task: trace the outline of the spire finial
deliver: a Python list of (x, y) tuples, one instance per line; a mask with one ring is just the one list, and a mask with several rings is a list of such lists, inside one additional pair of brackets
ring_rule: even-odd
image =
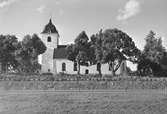
[(49, 23), (52, 23), (52, 19), (50, 17)]
[(52, 23), (52, 13), (50, 11), (50, 18), (49, 23)]

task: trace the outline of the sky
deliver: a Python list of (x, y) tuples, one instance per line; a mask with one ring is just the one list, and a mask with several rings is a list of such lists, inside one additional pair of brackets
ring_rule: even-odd
[(16, 35), (20, 40), (27, 34), (31, 34), (35, 33), (40, 34), (44, 28), (44, 26), (48, 23), (50, 18), (52, 18), (52, 20), (60, 34), (60, 40), (61, 44), (65, 44), (73, 42), (74, 40), (81, 31), (85, 30), (89, 37), (93, 34), (97, 33), (100, 29), (117, 28), (125, 32), (132, 37), (134, 41), (138, 48), (143, 49), (145, 42), (146, 35), (152, 30), (157, 33), (157, 37), (162, 37), (163, 45), (167, 48), (167, 0), (0, 0), (0, 34), (12, 34)]

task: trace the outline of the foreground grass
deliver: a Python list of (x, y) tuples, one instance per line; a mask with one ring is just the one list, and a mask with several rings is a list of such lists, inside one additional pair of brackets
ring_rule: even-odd
[(108, 92), (102, 91), (83, 91), (79, 92), (75, 91), (71, 92), (70, 91), (66, 92), (66, 91), (53, 92), (25, 91), (19, 91), (21, 92), (15, 91), (11, 92), (1, 91), (0, 94), (0, 114), (166, 114), (167, 112), (167, 95), (165, 90), (135, 90), (125, 91), (117, 90), (119, 91), (113, 90), (115, 91), (106, 91)]

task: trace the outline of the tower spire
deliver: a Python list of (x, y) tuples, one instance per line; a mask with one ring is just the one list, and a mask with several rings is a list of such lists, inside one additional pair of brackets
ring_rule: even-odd
[(48, 22), (52, 22), (52, 13), (50, 13), (50, 21)]
[(42, 31), (43, 34), (47, 33), (51, 34), (49, 33), (57, 33), (58, 35), (58, 32), (54, 24), (53, 23), (51, 18), (50, 18), (48, 23), (49, 24), (45, 25), (43, 32)]
[(52, 21), (52, 18), (50, 18), (49, 22), (51, 25)]

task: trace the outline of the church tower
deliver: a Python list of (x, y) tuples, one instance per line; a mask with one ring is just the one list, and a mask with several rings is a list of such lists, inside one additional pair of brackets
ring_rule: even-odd
[(44, 73), (48, 72), (55, 73), (54, 68), (53, 59), (54, 49), (58, 47), (59, 43), (59, 34), (54, 24), (53, 24), (51, 19), (50, 18), (49, 22), (44, 28), (43, 32), (41, 34), (41, 38), (47, 48), (47, 49), (43, 55), (42, 53), (42, 67), (41, 72)]

